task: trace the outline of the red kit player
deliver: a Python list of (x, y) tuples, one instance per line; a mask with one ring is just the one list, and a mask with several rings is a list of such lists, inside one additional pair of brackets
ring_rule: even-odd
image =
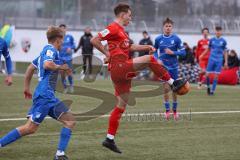
[[(154, 74), (169, 84), (174, 92), (178, 91), (181, 87), (185, 85), (187, 81), (182, 79), (176, 80), (171, 79), (169, 74), (163, 66), (155, 59), (153, 55), (147, 55), (131, 59), (129, 56), (129, 51), (147, 51), (151, 53), (155, 52), (155, 48), (149, 45), (141, 45), (129, 44), (129, 38), (124, 29), (124, 26), (127, 26), (131, 20), (132, 16), (131, 9), (129, 5), (124, 3), (120, 3), (114, 8), (114, 12), (116, 17), (114, 22), (107, 26), (106, 29), (98, 33), (99, 34), (91, 39), (91, 43), (100, 51), (106, 56), (106, 62), (109, 63), (109, 69), (111, 74), (111, 78), (113, 82), (115, 90), (115, 94), (117, 101), (109, 119), (109, 125), (106, 139), (103, 141), (102, 145), (107, 148), (115, 152), (122, 153), (115, 144), (114, 139), (116, 133), (119, 125), (119, 121), (122, 115), (125, 110), (127, 104), (131, 86), (131, 79), (135, 76), (137, 72), (144, 69), (148, 66), (154, 73)], [(100, 41), (103, 41), (106, 40), (108, 44), (108, 49), (107, 51)]]
[[(208, 66), (208, 61), (210, 53), (210, 51), (209, 50), (205, 50), (207, 49), (209, 45), (209, 41), (208, 37), (209, 33), (209, 29), (207, 28), (203, 28), (202, 31), (203, 39), (199, 40), (197, 46), (196, 53), (196, 57), (198, 61), (199, 65), (201, 69), (199, 76), (198, 85), (199, 85), (198, 88), (201, 89), (203, 81), (204, 76), (206, 72), (207, 64)], [(207, 52), (206, 54), (203, 52)]]

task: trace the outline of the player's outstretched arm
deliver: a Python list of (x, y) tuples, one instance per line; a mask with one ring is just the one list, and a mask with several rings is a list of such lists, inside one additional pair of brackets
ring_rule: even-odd
[(52, 61), (45, 61), (44, 64), (44, 68), (48, 70), (56, 71), (59, 70), (68, 71), (69, 69), (68, 65), (67, 64), (59, 65), (56, 64)]
[(130, 48), (131, 53), (132, 52), (137, 51), (144, 51), (155, 52), (155, 48), (153, 46), (149, 45), (142, 45), (132, 44)]
[(24, 94), (26, 99), (31, 99), (32, 97), (32, 93), (31, 95), (30, 88), (31, 80), (33, 76), (35, 69), (36, 69), (34, 65), (32, 64), (30, 64), (27, 69), (25, 73), (24, 84)]

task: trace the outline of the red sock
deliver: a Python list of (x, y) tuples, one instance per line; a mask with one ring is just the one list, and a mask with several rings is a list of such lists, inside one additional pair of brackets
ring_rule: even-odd
[(118, 107), (116, 105), (112, 112), (109, 119), (109, 123), (108, 134), (110, 134), (114, 136), (116, 134), (119, 124), (119, 120), (120, 120), (122, 115), (124, 111), (125, 110)]
[(160, 78), (165, 81), (167, 81), (171, 78), (168, 72), (164, 67), (163, 65), (158, 63), (156, 59), (155, 60), (154, 56), (151, 56), (150, 62), (149, 66), (150, 68), (158, 78)]

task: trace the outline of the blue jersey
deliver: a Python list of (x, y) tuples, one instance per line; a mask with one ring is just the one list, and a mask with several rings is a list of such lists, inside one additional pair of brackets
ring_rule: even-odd
[(5, 59), (7, 68), (7, 72), (9, 75), (12, 74), (12, 63), (8, 48), (6, 41), (2, 38), (0, 36), (0, 63), (1, 61), (1, 56), (3, 55)]
[(209, 60), (222, 62), (223, 60), (224, 51), (227, 49), (227, 43), (225, 39), (221, 37), (220, 38), (214, 37), (215, 38), (211, 38), (209, 42), (210, 56)]
[(51, 98), (55, 97), (54, 94), (57, 81), (58, 71), (54, 71), (45, 69), (44, 66), (44, 62), (48, 61), (52, 61), (57, 64), (61, 64), (59, 58), (58, 51), (51, 45), (49, 44), (45, 46), (40, 54), (40, 56), (33, 60), (32, 64), (37, 68), (38, 72), (38, 78), (39, 82), (38, 85), (35, 90), (33, 98), (34, 99), (38, 98), (39, 96), (43, 98)]
[[(64, 36), (64, 39), (61, 50), (60, 51), (60, 59), (65, 61), (69, 61), (72, 60), (72, 55), (74, 48), (75, 50), (75, 45), (73, 36), (72, 36), (68, 34)], [(71, 52), (69, 53), (67, 53), (67, 49), (70, 48), (71, 50)]]
[[(155, 51), (154, 57), (161, 60), (166, 68), (169, 70), (178, 68), (178, 61), (177, 56), (185, 56), (186, 54), (185, 49), (180, 38), (175, 34), (173, 34), (168, 36), (161, 34), (163, 35), (159, 35), (155, 40), (154, 48), (155, 46), (156, 50), (156, 53)], [(173, 56), (166, 53), (165, 54), (165, 49), (166, 49), (168, 48), (174, 52)]]

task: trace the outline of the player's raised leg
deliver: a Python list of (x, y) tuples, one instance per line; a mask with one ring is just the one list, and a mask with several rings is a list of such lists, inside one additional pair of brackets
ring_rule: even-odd
[[(158, 61), (155, 59), (153, 55), (144, 55), (146, 56), (138, 57), (133, 59), (133, 67), (135, 71), (138, 71), (143, 69), (147, 67), (149, 67), (157, 77), (167, 82), (171, 87), (174, 92), (176, 91), (183, 86), (186, 82), (187, 81), (183, 79), (179, 79), (174, 81), (170, 76), (170, 75), (163, 65)], [(151, 48), (149, 50), (150, 52), (154, 51), (154, 47), (152, 50), (151, 47), (152, 46), (147, 46)], [(139, 45), (138, 47), (140, 47)], [(145, 47), (147, 47), (146, 45)]]

